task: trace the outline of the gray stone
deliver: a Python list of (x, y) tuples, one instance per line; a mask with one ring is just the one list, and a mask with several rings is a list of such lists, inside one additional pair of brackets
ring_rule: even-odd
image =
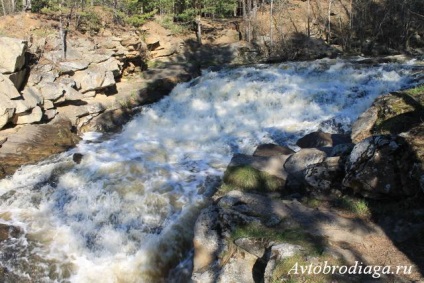
[(26, 112), (31, 109), (35, 107), (36, 106), (31, 106), (27, 101), (23, 100), (14, 100), (13, 102), (15, 103), (16, 107), (15, 113), (18, 114)]
[(6, 113), (14, 113), (16, 106), (16, 104), (6, 96), (0, 92), (0, 115), (2, 115)]
[(398, 197), (414, 195), (417, 191), (417, 187), (406, 184), (402, 184), (401, 180), (404, 180), (401, 167), (403, 162), (400, 162), (400, 158), (402, 149), (401, 145), (393, 138), (389, 136), (372, 136), (361, 141), (354, 147), (345, 166), (346, 174), (342, 184), (350, 188), (366, 197), (375, 198), (377, 199), (387, 197)]
[(362, 113), (352, 126), (352, 130), (351, 137), (353, 142), (356, 143), (372, 135), (372, 130), (378, 118), (378, 111), (376, 107), (372, 106), (371, 107), (367, 109), (364, 113)]
[(335, 187), (340, 188), (342, 180), (344, 175), (344, 171), (342, 166), (340, 162), (340, 157), (330, 157), (325, 159), (325, 161), (321, 163), (311, 165), (304, 170), (304, 180), (306, 184), (310, 187), (323, 191), (327, 191)]
[(308, 149), (302, 149), (289, 157), (284, 165), (284, 169), (290, 174), (296, 173), (306, 169), (310, 165), (319, 163), (323, 162), (326, 157), (327, 157), (326, 153), (320, 150), (316, 149), (312, 149), (306, 148)]
[(249, 253), (257, 257), (257, 258), (261, 258), (264, 256), (266, 248), (268, 244), (267, 242), (262, 239), (254, 238), (238, 238), (240, 239), (236, 239), (234, 243), (239, 247), (243, 249)]
[(301, 246), (288, 243), (283, 243), (276, 245), (272, 246), (270, 254), (270, 258), (266, 266), (264, 274), (264, 283), (272, 283), (273, 281), (272, 279), (275, 268), (278, 262), (291, 257), (298, 253), (303, 249)]
[(233, 157), (228, 167), (250, 166), (255, 169), (260, 171), (265, 172), (271, 175), (279, 178), (283, 180), (287, 180), (287, 173), (285, 169), (284, 170), (284, 165), (286, 161), (291, 155), (282, 155), (269, 157), (257, 156), (252, 156), (241, 154), (237, 154), (233, 156)]
[(38, 105), (39, 105), (43, 104), (44, 100), (41, 94), (37, 88), (33, 87), (26, 87), (23, 92), (22, 95), (25, 101), (33, 108)]
[(64, 96), (65, 91), (64, 90), (61, 85), (60, 85), (56, 83), (52, 83), (48, 82), (48, 83), (43, 82), (37, 86), (37, 88), (42, 97), (46, 100), (50, 100), (55, 101)]
[(62, 73), (68, 73), (77, 71), (87, 69), (89, 64), (86, 60), (77, 60), (73, 61), (67, 61), (63, 62), (63, 61), (59, 63), (59, 72)]
[(46, 110), (55, 108), (54, 103), (50, 100), (44, 100), (43, 109)]
[(5, 69), (7, 72), (12, 73), (22, 69), (25, 64), (25, 53), (27, 49), (27, 42), (19, 39), (6, 37), (0, 37), (0, 68)]
[(99, 67), (104, 68), (104, 69), (113, 73), (114, 77), (120, 77), (121, 75), (121, 70), (120, 63), (117, 59), (113, 58), (110, 58), (104, 62), (98, 64)]
[(86, 106), (87, 109), (89, 114), (95, 114), (103, 112), (105, 109), (105, 107), (100, 103), (92, 103)]
[(57, 109), (50, 109), (45, 111), (44, 112), (44, 117), (48, 120), (52, 120), (57, 114)]
[(282, 155), (289, 155), (294, 153), (296, 152), (287, 147), (273, 144), (262, 144), (258, 146), (253, 154), (253, 156), (257, 156), (268, 157)]
[(12, 119), (12, 122), (17, 125), (25, 124), (29, 124), (34, 123), (41, 121), (43, 114), (42, 109), (38, 106), (37, 106), (29, 113), (23, 113), (14, 115)]
[(99, 67), (90, 67), (88, 70), (80, 71), (75, 73), (74, 78), (82, 93), (87, 93), (85, 92), (96, 90), (100, 90), (112, 86), (116, 84), (113, 73), (103, 68)]
[(327, 133), (320, 131), (316, 131), (318, 132), (313, 132), (306, 135), (297, 141), (296, 145), (297, 145), (302, 148), (312, 148), (331, 147), (344, 143), (350, 143), (351, 141), (350, 137), (346, 135), (334, 134)]
[(0, 74), (0, 94), (1, 94), (9, 98), (10, 99), (20, 98), (21, 96), (15, 86), (9, 78), (4, 75)]
[(64, 94), (65, 100), (70, 101), (74, 101), (81, 100), (86, 96), (84, 95), (73, 88), (69, 86), (65, 86), (64, 88), (65, 92), (65, 96)]

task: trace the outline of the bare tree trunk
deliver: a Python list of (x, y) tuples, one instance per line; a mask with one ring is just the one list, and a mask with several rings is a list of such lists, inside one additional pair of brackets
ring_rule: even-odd
[(1, 0), (2, 8), (4, 16), (7, 14), (4, 1), (5, 0)]
[(64, 28), (64, 22), (62, 8), (63, 0), (59, 3), (60, 15), (60, 20), (59, 29), (60, 27), (59, 33), (61, 41), (62, 53), (62, 59), (65, 60), (66, 60), (67, 43), (66, 42), (67, 31), (67, 27)]
[(270, 7), (270, 46), (269, 55), (270, 57), (272, 53), (273, 43), (273, 19), (272, 21), (273, 17), (273, 0), (271, 0)]
[(197, 31), (196, 35), (198, 43), (201, 44), (202, 44), (201, 35), (202, 37), (201, 21), (201, 17), (200, 14), (196, 20), (197, 27)]
[(328, 20), (327, 37), (327, 43), (330, 44), (331, 44), (331, 13), (332, 1), (334, 0), (328, 0)]
[(15, 0), (11, 0), (11, 12), (14, 13), (15, 11)]
[(309, 39), (311, 34), (310, 27), (310, 11), (311, 13), (310, 9), (311, 11), (310, 6), (310, 0), (308, 0), (307, 3), (307, 34)]

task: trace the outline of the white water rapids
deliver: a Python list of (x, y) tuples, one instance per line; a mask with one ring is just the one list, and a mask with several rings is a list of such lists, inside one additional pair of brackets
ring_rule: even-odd
[[(0, 222), (19, 227), (23, 232), (21, 236), (0, 243), (0, 263), (7, 271), (9, 282), (158, 282), (166, 277), (166, 272), (185, 256), (190, 245), (192, 224), (199, 212), (199, 208), (208, 191), (217, 184), (233, 153), (251, 153), (259, 143), (275, 143), (293, 146), (297, 138), (305, 133), (320, 129), (333, 132), (348, 130), (351, 124), (372, 102), (378, 95), (410, 86), (412, 70), (406, 65), (387, 64), (366, 67), (340, 60), (320, 60), (313, 62), (299, 62), (268, 66), (258, 66), (210, 72), (191, 82), (178, 85), (168, 97), (145, 109), (125, 127), (123, 131), (108, 140), (96, 140), (97, 134), (88, 134), (76, 148), (35, 165), (24, 167), (11, 177), (0, 181)], [(79, 165), (73, 163), (72, 156), (76, 151), (85, 155)]]

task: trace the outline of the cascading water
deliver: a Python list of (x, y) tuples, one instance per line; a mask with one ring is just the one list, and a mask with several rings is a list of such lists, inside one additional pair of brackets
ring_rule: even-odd
[[(260, 66), (205, 73), (202, 77), (176, 87), (170, 96), (146, 109), (125, 127), (123, 132), (106, 141), (101, 141), (98, 134), (87, 134), (77, 148), (35, 165), (24, 167), (11, 177), (0, 181), (0, 222), (19, 227), (22, 232), (19, 237), (0, 242), (0, 257), (6, 280), (10, 282), (158, 282), (165, 278), (168, 271), (182, 259), (190, 246), (192, 225), (208, 192), (217, 184), (233, 153), (252, 153), (258, 144), (271, 142), (293, 146), (296, 138), (305, 133), (319, 129), (333, 132), (347, 130), (360, 113), (364, 111), (378, 95), (410, 86), (412, 72), (409, 67), (394, 64), (366, 67), (339, 60), (320, 60), (315, 62), (291, 63), (269, 66)], [(85, 156), (79, 165), (73, 163), (72, 156), (77, 151)]]

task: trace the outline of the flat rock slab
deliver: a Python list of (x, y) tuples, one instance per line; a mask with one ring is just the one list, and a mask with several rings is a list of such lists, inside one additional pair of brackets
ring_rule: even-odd
[(71, 122), (60, 117), (56, 117), (51, 124), (35, 125), (25, 125), (16, 132), (9, 135), (6, 142), (3, 143), (0, 149), (0, 177), (2, 178), (13, 173), (22, 165), (34, 163), (55, 154), (65, 151), (74, 146), (79, 141), (79, 137), (75, 134), (71, 132), (72, 126)]

